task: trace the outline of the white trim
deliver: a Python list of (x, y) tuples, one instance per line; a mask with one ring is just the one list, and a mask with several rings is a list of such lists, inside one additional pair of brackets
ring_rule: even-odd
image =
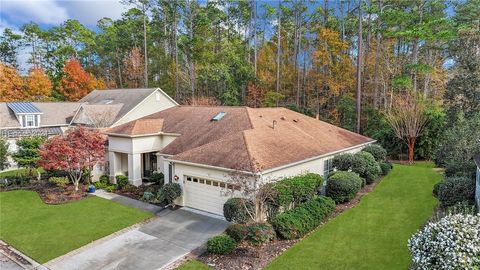
[(248, 175), (256, 175), (255, 173), (246, 171), (238, 171), (238, 170), (221, 167), (208, 165), (204, 164), (190, 162), (184, 161), (174, 160), (166, 158), (165, 161), (182, 164), (197, 167), (207, 168), (210, 169), (219, 170), (227, 172), (239, 172), (244, 173)]
[(79, 112), (87, 102), (82, 102), (76, 111), (68, 125), (71, 126), (73, 122), (77, 116), (77, 115)]
[(134, 107), (129, 111), (122, 116), (121, 118), (116, 121), (111, 125), (109, 126), (114, 126), (124, 118), (131, 112), (133, 111), (143, 103), (145, 102), (145, 100), (154, 94), (154, 93), (159, 92), (165, 96), (177, 106), (180, 105), (163, 91), (159, 88), (152, 88), (153, 90), (152, 92)]
[[(162, 132), (146, 134), (132, 135), (123, 134), (113, 133), (105, 132), (107, 133), (102, 133), (110, 136), (115, 137), (132, 138), (145, 137), (162, 135), (173, 136), (177, 136), (175, 137), (181, 136), (181, 134), (173, 133), (166, 133)], [(133, 120), (131, 121), (135, 121), (137, 120)]]
[(299, 161), (287, 164), (277, 167), (265, 170), (260, 173), (264, 174), (262, 173), (268, 173), (298, 165), (304, 163), (321, 158), (333, 155), (342, 152), (350, 150), (368, 145), (376, 142), (376, 140), (373, 140), (368, 142), (360, 144), (350, 147), (331, 152), (317, 156), (316, 156)]

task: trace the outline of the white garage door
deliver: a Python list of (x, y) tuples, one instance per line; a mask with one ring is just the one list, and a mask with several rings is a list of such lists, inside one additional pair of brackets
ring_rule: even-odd
[(212, 180), (206, 179), (190, 176), (185, 176), (185, 187), (184, 191), (185, 199), (185, 205), (189, 207), (212, 213), (223, 216), (223, 206), (226, 201), (230, 198), (230, 194), (226, 195), (225, 193), (227, 185), (226, 183)]

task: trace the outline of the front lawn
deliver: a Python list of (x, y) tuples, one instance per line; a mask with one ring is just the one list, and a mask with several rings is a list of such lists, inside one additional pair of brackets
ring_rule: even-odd
[(50, 260), (114, 232), (149, 218), (152, 214), (122, 205), (111, 201), (96, 197), (92, 197), (78, 201), (59, 205), (48, 205), (43, 203), (36, 192), (20, 190), (18, 191), (0, 192), (0, 238), (40, 263), (44, 263)]
[(433, 165), (429, 163), (419, 163), (413, 166), (403, 165), (395, 165), (393, 170), (378, 185), (373, 192), (364, 196), (356, 207), (346, 211), (324, 225), (269, 264), (265, 269), (403, 269), (407, 269), (410, 263), (410, 257), (407, 247), (407, 241), (427, 220), (431, 216), (437, 201), (432, 195), (432, 186), (441, 180), (441, 175), (433, 171)]
[(177, 267), (176, 270), (210, 270), (213, 269), (203, 263), (196, 260), (190, 260)]

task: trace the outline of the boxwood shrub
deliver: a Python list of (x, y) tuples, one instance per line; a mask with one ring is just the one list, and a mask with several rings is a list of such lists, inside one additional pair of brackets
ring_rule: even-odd
[(246, 229), (247, 233), (245, 239), (253, 244), (258, 245), (269, 242), (275, 239), (276, 235), (276, 234), (273, 228), (270, 224), (266, 223), (254, 223), (246, 225)]
[(315, 228), (329, 216), (335, 208), (335, 202), (330, 198), (323, 196), (319, 196), (293, 209), (283, 212), (272, 219), (271, 222), (276, 232), (284, 239), (295, 239), (303, 236)]
[(322, 184), (324, 180), (322, 176), (317, 174), (311, 173), (300, 175), (294, 177), (288, 178), (283, 179), (277, 182), (273, 185), (273, 189), (277, 191), (277, 197), (275, 200), (278, 205), (283, 207), (283, 209), (289, 209), (309, 200), (316, 196), (318, 189)]
[(458, 203), (465, 202), (472, 204), (474, 203), (475, 191), (475, 181), (473, 178), (465, 177), (446, 177), (444, 181), (434, 187), (434, 193), (435, 191), (442, 207), (447, 207), (452, 206)]
[(379, 164), (380, 167), (382, 172), (381, 174), (385, 176), (386, 175), (389, 173), (392, 168), (392, 165), (391, 164), (384, 161), (380, 161)]
[(385, 161), (387, 153), (387, 152), (381, 145), (375, 144), (371, 144), (362, 149), (362, 151), (370, 153), (374, 157), (376, 161)]
[(208, 240), (207, 244), (207, 248), (208, 252), (218, 254), (228, 254), (232, 252), (235, 248), (237, 244), (237, 243), (233, 238), (228, 235), (218, 235)]
[(118, 189), (122, 189), (127, 185), (128, 185), (129, 181), (128, 183), (128, 177), (123, 175), (118, 175), (114, 178), (116, 178), (116, 184)]
[(354, 155), (350, 153), (343, 153), (345, 154), (336, 155), (333, 159), (332, 163), (333, 167), (337, 169), (337, 170), (346, 171), (350, 170), (352, 168), (354, 161)]
[(226, 234), (228, 235), (238, 242), (239, 242), (243, 240), (247, 237), (248, 234), (247, 225), (241, 224), (231, 224), (226, 230)]
[(176, 199), (180, 197), (182, 194), (182, 190), (181, 186), (177, 183), (167, 183), (160, 188), (157, 194), (159, 201), (164, 202), (168, 205), (172, 205)]
[(223, 213), (226, 220), (230, 222), (239, 223), (244, 224), (251, 220), (251, 219), (247, 211), (249, 208), (252, 212), (254, 207), (253, 203), (242, 198), (229, 198), (225, 203), (223, 207)]
[(337, 203), (343, 203), (352, 200), (361, 188), (363, 184), (363, 180), (357, 173), (344, 171), (335, 171), (329, 178), (327, 182), (326, 195), (331, 198)]
[(376, 161), (372, 154), (367, 152), (361, 151), (354, 154), (354, 161), (351, 168), (352, 171), (358, 174), (365, 179), (367, 184), (370, 184), (374, 182), (376, 178), (378, 178), (381, 173), (381, 169), (379, 165)]

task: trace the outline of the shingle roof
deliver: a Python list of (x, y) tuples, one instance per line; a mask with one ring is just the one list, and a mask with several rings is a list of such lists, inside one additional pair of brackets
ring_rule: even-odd
[(90, 105), (107, 105), (120, 104), (123, 106), (118, 111), (114, 118), (114, 122), (118, 121), (121, 118), (129, 112), (142, 101), (151, 94), (158, 89), (156, 88), (140, 88), (138, 89), (117, 89), (99, 90), (95, 90), (91, 92), (86, 96), (82, 98), (79, 102), (86, 103)]
[[(284, 108), (261, 108), (257, 109), (245, 107), (211, 107), (177, 106), (119, 126), (109, 129), (109, 133), (128, 135), (154, 134), (159, 132), (180, 134), (180, 136), (160, 151), (164, 154), (172, 155), (171, 159), (227, 168), (254, 171), (264, 170), (273, 168), (340, 150), (373, 141), (369, 138)], [(220, 112), (226, 112), (225, 116), (218, 121), (212, 121), (212, 117)], [(272, 127), (275, 120), (275, 128)]]
[[(32, 104), (42, 112), (40, 126), (55, 126), (68, 125), (75, 112), (77, 111), (81, 104), (76, 102), (32, 102)], [(7, 103), (0, 103), (0, 128), (10, 128), (21, 127), (21, 125), (18, 121), (16, 117), (14, 112), (7, 106)]]

